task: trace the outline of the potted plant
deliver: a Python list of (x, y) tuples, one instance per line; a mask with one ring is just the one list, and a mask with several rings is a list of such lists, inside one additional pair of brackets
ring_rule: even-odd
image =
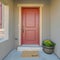
[(43, 51), (48, 54), (52, 54), (54, 52), (54, 48), (56, 44), (50, 40), (44, 40), (42, 43), (43, 47)]

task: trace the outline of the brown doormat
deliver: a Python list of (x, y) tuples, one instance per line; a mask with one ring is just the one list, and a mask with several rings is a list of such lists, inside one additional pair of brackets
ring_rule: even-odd
[(39, 57), (39, 55), (38, 51), (23, 51), (21, 57)]

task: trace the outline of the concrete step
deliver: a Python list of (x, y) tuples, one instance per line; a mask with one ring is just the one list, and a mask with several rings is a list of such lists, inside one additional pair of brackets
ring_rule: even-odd
[(17, 51), (42, 51), (42, 47), (38, 46), (19, 46), (17, 49)]

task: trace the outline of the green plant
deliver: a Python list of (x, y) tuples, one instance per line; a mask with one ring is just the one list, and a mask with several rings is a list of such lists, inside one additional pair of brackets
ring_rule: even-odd
[(50, 40), (44, 40), (42, 43), (42, 45), (49, 47), (54, 47), (56, 44)]

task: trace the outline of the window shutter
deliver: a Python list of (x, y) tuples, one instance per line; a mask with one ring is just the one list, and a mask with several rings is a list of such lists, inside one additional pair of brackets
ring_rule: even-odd
[(0, 30), (2, 27), (2, 5), (0, 1)]

